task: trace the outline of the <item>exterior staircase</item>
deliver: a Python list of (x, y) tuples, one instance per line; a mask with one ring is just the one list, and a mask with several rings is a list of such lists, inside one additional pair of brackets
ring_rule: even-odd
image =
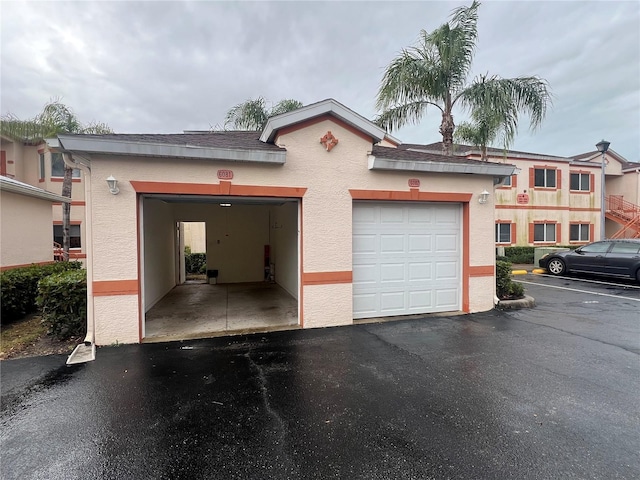
[(640, 206), (634, 204), (623, 200), (622, 196), (611, 195), (606, 197), (606, 209), (605, 214), (606, 218), (618, 223), (622, 227), (610, 238), (640, 238)]

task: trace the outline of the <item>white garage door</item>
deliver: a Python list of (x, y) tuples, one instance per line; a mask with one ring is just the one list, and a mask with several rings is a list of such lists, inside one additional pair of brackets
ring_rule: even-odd
[(353, 208), (353, 307), (355, 319), (387, 316), (452, 311), (461, 310), (461, 274), (462, 254), (461, 243), (461, 204), (374, 202), (355, 202)]

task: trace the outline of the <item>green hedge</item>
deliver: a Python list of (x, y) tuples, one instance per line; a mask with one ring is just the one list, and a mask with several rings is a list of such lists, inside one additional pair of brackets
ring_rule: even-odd
[(189, 253), (185, 249), (185, 267), (186, 273), (193, 274), (205, 274), (207, 269), (206, 264), (206, 253)]
[(534, 251), (535, 247), (505, 247), (505, 255), (506, 261), (510, 262), (513, 264), (534, 264)]
[(56, 263), (45, 265), (33, 265), (4, 271), (0, 273), (0, 286), (1, 322), (5, 324), (24, 317), (24, 316), (37, 310), (37, 305), (36, 300), (38, 293), (38, 283), (41, 279), (53, 274), (71, 270), (78, 270), (82, 268), (81, 262), (56, 262)]
[(500, 300), (522, 298), (524, 295), (524, 289), (522, 285), (518, 283), (514, 283), (511, 278), (512, 266), (511, 262), (501, 261), (496, 261), (496, 294)]
[(62, 340), (72, 337), (81, 336), (85, 333), (87, 310), (87, 283), (85, 270), (72, 270), (44, 277), (38, 284), (38, 293), (37, 302), (42, 311), (42, 321), (48, 328), (48, 333)]

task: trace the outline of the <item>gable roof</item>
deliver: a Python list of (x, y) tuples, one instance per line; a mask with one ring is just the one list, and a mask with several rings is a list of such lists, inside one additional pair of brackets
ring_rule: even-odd
[[(335, 100), (330, 98), (316, 103), (311, 104), (296, 110), (288, 112), (269, 118), (260, 137), (261, 142), (273, 142), (275, 139), (279, 130), (324, 115), (334, 116), (373, 139), (373, 143), (377, 143), (389, 136), (386, 131), (364, 117), (356, 113)], [(389, 137), (394, 141), (393, 137)]]
[(29, 196), (53, 202), (69, 203), (71, 199), (33, 186), (16, 180), (5, 176), (0, 176), (0, 190), (27, 196)]

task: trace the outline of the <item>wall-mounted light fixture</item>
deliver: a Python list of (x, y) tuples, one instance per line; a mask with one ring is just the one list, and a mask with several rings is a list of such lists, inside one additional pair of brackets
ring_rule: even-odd
[(478, 200), (480, 204), (484, 204), (487, 203), (489, 197), (489, 193), (487, 190), (483, 190), (479, 195), (479, 196)]
[(111, 174), (106, 180), (107, 183), (111, 194), (115, 195), (119, 193), (119, 189), (117, 186), (117, 181)]

